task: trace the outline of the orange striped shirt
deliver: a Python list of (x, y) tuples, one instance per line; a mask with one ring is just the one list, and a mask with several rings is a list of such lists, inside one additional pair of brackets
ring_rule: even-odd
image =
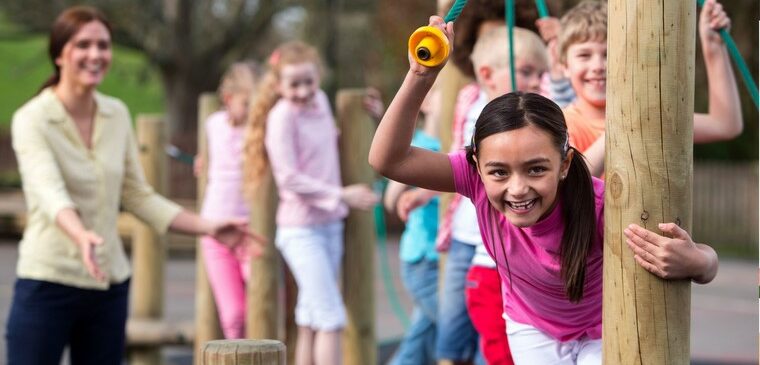
[(575, 106), (572, 104), (562, 110), (568, 127), (568, 132), (570, 139), (570, 144), (578, 150), (584, 152), (604, 133), (605, 127), (605, 118), (591, 118), (583, 116)]

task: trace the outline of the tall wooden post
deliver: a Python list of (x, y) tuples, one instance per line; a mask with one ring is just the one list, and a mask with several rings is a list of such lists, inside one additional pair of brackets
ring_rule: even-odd
[[(196, 284), (195, 317), (194, 365), (201, 364), (203, 344), (211, 340), (222, 338), (222, 334), (214, 299), (207, 276), (200, 237), (198, 238), (196, 248)], [(208, 161), (204, 123), (208, 116), (219, 108), (219, 103), (216, 95), (212, 93), (206, 93), (199, 96), (198, 135), (198, 149), (200, 157), (206, 162), (204, 166), (208, 167)], [(197, 186), (197, 206), (201, 207), (204, 198), (207, 181), (206, 168), (198, 175)]]
[[(166, 241), (165, 236), (157, 234), (150, 226), (138, 221), (133, 231), (132, 240), (132, 254), (133, 270), (130, 307), (131, 317), (138, 319), (147, 319), (158, 320), (163, 316), (164, 294), (164, 265), (166, 257)], [(157, 193), (166, 194), (167, 178), (166, 173), (168, 165), (163, 146), (167, 139), (167, 125), (161, 116), (151, 115), (139, 115), (137, 119), (137, 138), (140, 160), (147, 181)], [(130, 352), (130, 363), (134, 365), (151, 364), (161, 364), (160, 347), (144, 347)]]
[[(362, 364), (371, 365), (376, 363), (377, 351), (375, 337), (375, 309), (373, 280), (375, 271), (374, 257), (376, 242), (374, 221), (371, 211), (360, 211), (352, 210), (346, 221), (345, 227), (345, 253), (343, 263), (343, 292), (348, 318), (348, 324), (344, 332), (344, 364)], [(365, 89), (345, 89), (339, 91), (336, 98), (338, 124), (341, 131), (340, 146), (341, 172), (344, 185), (363, 183), (372, 186), (376, 176), (367, 162), (369, 149), (375, 128), (375, 123), (363, 108), (363, 99), (366, 94)]]
[(606, 165), (603, 331), (604, 337), (604, 364), (689, 364), (690, 284), (688, 280), (664, 281), (649, 273), (636, 264), (622, 232), (629, 224), (635, 223), (660, 234), (656, 224), (663, 222), (675, 222), (687, 231), (691, 231), (692, 134), (695, 39), (695, 3), (691, 1), (640, 1), (610, 0), (609, 5)]
[(278, 196), (274, 180), (271, 173), (267, 173), (250, 202), (250, 229), (266, 237), (269, 242), (264, 248), (264, 253), (259, 257), (251, 260), (250, 269), (250, 277), (247, 290), (247, 314), (246, 329), (247, 337), (255, 339), (277, 338), (280, 314), (278, 302), (278, 281), (280, 270), (280, 262), (278, 252), (275, 246), (275, 219)]

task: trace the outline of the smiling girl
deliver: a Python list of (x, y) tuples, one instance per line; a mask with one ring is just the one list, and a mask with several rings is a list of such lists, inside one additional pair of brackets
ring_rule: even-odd
[[(427, 68), (412, 62), (410, 56), (410, 70), (378, 128), (370, 150), (369, 163), (379, 172), (393, 180), (429, 189), (459, 193), (471, 199), (475, 205), (479, 228), (487, 250), (496, 263), (501, 280), (507, 334), (515, 364), (601, 364), (602, 264), (604, 183), (591, 176), (580, 154), (568, 142), (567, 127), (561, 110), (556, 104), (538, 94), (508, 93), (488, 103), (478, 118), (470, 146), (448, 155), (411, 147), (410, 142), (420, 104), (441, 68)], [(670, 240), (667, 249), (685, 254), (687, 258), (676, 262), (658, 275), (669, 278), (691, 278), (700, 282), (710, 282), (717, 269), (717, 257), (710, 247), (693, 243), (687, 233), (671, 225), (660, 225), (662, 231), (677, 232), (673, 240), (633, 226), (625, 232), (631, 243), (645, 245), (647, 241)], [(440, 17), (431, 17), (430, 24), (439, 28), (452, 39), (452, 23), (444, 24)]]
[(253, 103), (246, 134), (244, 165), (247, 189), (255, 189), (270, 164), (279, 193), (279, 202), (276, 219), (277, 226), (276, 243), (297, 282), (298, 290), (295, 319), (299, 328), (295, 356), (295, 364), (341, 364), (341, 334), (346, 321), (346, 314), (337, 281), (343, 250), (343, 219), (348, 215), (348, 208), (369, 209), (378, 199), (368, 186), (359, 184), (342, 187), (338, 151), (338, 133), (327, 96), (320, 88), (321, 70), (318, 54), (315, 49), (301, 42), (289, 42), (278, 47), (269, 59), (269, 71), (262, 80)]

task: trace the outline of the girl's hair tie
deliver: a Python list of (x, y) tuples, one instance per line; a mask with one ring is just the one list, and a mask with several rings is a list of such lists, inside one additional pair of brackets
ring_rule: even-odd
[(280, 60), (280, 51), (278, 50), (274, 50), (276, 51), (273, 51), (268, 60), (268, 63), (270, 67), (276, 67)]

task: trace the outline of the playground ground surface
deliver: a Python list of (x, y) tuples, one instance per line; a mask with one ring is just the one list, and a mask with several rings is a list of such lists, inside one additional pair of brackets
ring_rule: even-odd
[[(692, 285), (692, 314), (691, 343), (692, 365), (741, 365), (758, 364), (758, 328), (757, 285), (758, 271), (756, 261), (723, 259), (715, 282), (704, 286)], [(192, 319), (194, 310), (195, 265), (191, 255), (183, 254), (170, 258), (166, 271), (166, 319), (173, 321), (188, 321)], [(380, 278), (380, 265), (376, 265), (377, 272), (375, 285), (376, 301), (376, 334), (379, 346), (378, 350), (379, 364), (383, 364), (392, 353), (403, 331), (401, 323), (393, 313)], [(0, 326), (4, 335), (15, 275), (14, 271), (17, 254), (16, 238), (0, 238)], [(166, 365), (192, 365), (192, 350), (188, 347), (164, 347), (163, 352)], [(391, 268), (394, 273), (398, 272), (398, 245), (393, 239), (388, 246)], [(403, 306), (409, 311), (411, 303), (403, 291), (396, 275), (394, 281)], [(0, 341), (0, 364), (5, 362), (5, 340)]]

